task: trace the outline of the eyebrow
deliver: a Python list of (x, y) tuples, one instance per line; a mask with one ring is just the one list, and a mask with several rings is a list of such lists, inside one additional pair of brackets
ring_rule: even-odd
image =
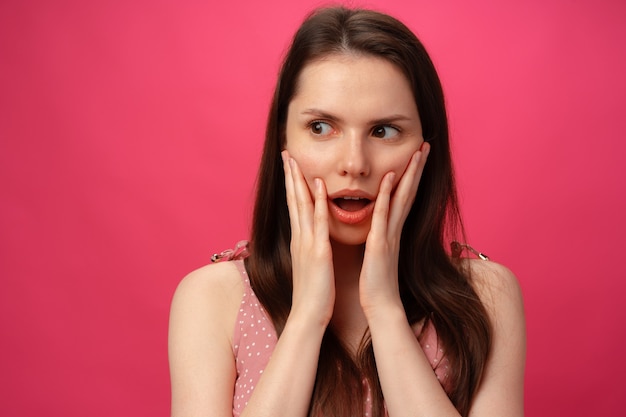
[(313, 116), (318, 118), (325, 119), (333, 121), (342, 122), (342, 121), (343, 120), (336, 116), (324, 111), (318, 109), (312, 108), (308, 109), (306, 109), (301, 112), (302, 115), (306, 115)]
[[(342, 122), (342, 119), (330, 113), (314, 108), (309, 108), (311, 109), (306, 109), (301, 112), (302, 115), (308, 115), (318, 117), (320, 118), (338, 122)], [(388, 116), (368, 122), (373, 125), (385, 124), (389, 124), (395, 122), (404, 121), (408, 121), (412, 119), (407, 116), (400, 114), (393, 114)]]

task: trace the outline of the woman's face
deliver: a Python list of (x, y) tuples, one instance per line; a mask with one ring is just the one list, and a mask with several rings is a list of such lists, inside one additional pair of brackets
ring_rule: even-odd
[(331, 239), (340, 243), (353, 245), (365, 243), (370, 227), (373, 207), (383, 176), (390, 171), (396, 172), (394, 187), (398, 183), (411, 157), (423, 144), (422, 129), (417, 108), (409, 82), (401, 71), (388, 61), (376, 57), (345, 54), (329, 56), (306, 65), (299, 76), (295, 95), (289, 105), (286, 126), (286, 149), (299, 165), (311, 191), (316, 177), (324, 181), (328, 193), (329, 227)]

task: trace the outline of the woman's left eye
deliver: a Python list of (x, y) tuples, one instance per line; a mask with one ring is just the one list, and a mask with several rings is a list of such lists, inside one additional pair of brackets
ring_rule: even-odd
[(375, 137), (385, 139), (389, 139), (394, 137), (398, 135), (399, 134), (399, 130), (391, 126), (376, 126), (372, 131), (372, 135)]

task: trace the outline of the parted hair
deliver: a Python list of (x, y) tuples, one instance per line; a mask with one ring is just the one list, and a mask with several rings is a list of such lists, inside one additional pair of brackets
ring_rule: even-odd
[[(306, 65), (330, 55), (353, 54), (382, 58), (396, 65), (408, 79), (419, 112), (424, 138), (432, 147), (420, 181), (419, 190), (402, 230), (398, 270), (401, 297), (410, 324), (432, 322), (449, 361), (448, 395), (462, 416), (466, 416), (481, 379), (491, 344), (491, 329), (487, 313), (472, 285), (469, 268), (466, 263), (451, 258), (448, 248), (451, 240), (463, 236), (451, 159), (447, 118), (442, 87), (433, 63), (421, 42), (404, 24), (390, 16), (369, 10), (333, 7), (316, 10), (307, 17), (296, 33), (284, 59), (270, 108), (263, 152), (258, 177), (250, 243), (250, 256), (245, 260), (252, 287), (271, 318), (280, 336), (290, 311), (292, 299), (292, 276), (290, 247), (291, 231), (284, 183), (285, 179), (280, 152), (285, 148), (285, 130), (288, 106), (297, 90), (299, 76)], [(364, 333), (357, 355), (350, 354), (329, 326), (323, 338), (316, 379), (309, 412), (310, 416), (344, 416), (363, 415), (364, 380), (372, 391), (372, 416), (384, 416), (383, 396), (378, 377), (369, 332)]]

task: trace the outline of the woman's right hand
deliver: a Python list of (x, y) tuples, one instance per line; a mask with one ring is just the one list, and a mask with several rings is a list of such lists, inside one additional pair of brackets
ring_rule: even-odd
[(285, 149), (282, 154), (285, 176), (285, 182), (287, 201), (291, 225), (291, 250), (293, 277), (293, 297), (290, 317), (300, 317), (306, 320), (315, 319), (320, 320), (320, 325), (327, 326), (332, 316), (335, 298), (335, 288), (332, 252), (329, 236), (327, 195), (324, 182), (318, 178), (314, 179), (313, 199), (306, 181), (297, 163)]

